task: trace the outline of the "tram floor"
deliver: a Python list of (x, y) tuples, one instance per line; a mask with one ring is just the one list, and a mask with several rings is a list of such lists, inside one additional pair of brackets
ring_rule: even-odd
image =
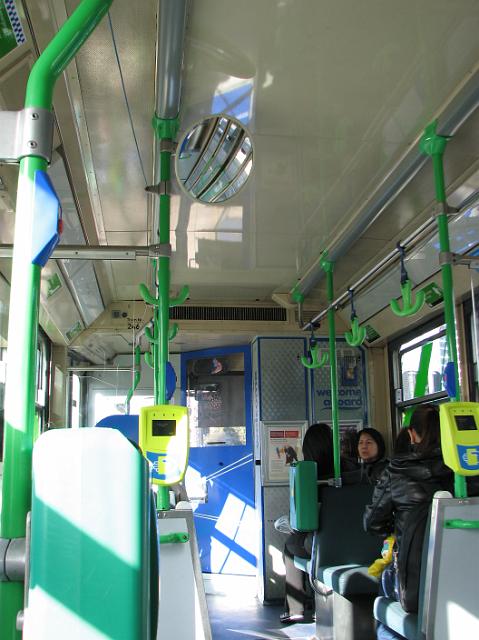
[(282, 605), (271, 605), (263, 606), (256, 597), (256, 578), (247, 576), (228, 576), (203, 574), (213, 640), (285, 640), (315, 640), (315, 623), (306, 624), (282, 625), (278, 618), (283, 611)]

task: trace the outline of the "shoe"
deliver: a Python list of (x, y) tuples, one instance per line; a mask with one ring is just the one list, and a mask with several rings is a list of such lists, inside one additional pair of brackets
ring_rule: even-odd
[(307, 616), (304, 614), (291, 614), (287, 612), (280, 615), (280, 622), (284, 624), (289, 624), (309, 622), (311, 621), (311, 616)]

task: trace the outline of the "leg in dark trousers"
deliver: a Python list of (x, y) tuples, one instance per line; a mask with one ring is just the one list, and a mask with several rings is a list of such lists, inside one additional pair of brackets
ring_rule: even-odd
[(285, 545), (284, 554), (284, 558), (286, 574), (286, 585), (285, 610), (290, 616), (303, 615), (308, 601), (307, 584), (308, 576), (294, 565), (294, 556), (305, 558), (310, 558), (310, 552), (305, 547), (306, 534), (297, 533), (290, 535)]

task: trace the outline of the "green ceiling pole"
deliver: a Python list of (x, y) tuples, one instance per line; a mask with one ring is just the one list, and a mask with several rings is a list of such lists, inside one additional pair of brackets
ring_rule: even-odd
[(335, 311), (332, 305), (334, 299), (333, 276), (333, 263), (327, 259), (327, 252), (324, 252), (320, 259), (321, 266), (326, 273), (327, 283), (327, 298), (329, 306), (328, 311), (329, 355), (331, 382), (331, 404), (333, 431), (334, 478), (338, 486), (340, 485), (340, 448), (339, 425), (338, 398), (337, 372), (336, 351)]
[[(453, 363), (453, 372), (455, 383), (455, 393), (450, 401), (460, 401), (461, 394), (458, 367), (458, 361), (456, 337), (455, 302), (453, 285), (452, 258), (450, 250), (448, 227), (448, 215), (449, 211), (446, 196), (443, 163), (443, 156), (449, 137), (441, 136), (436, 133), (437, 125), (437, 120), (427, 126), (420, 141), (420, 149), (432, 158), (434, 174), (436, 198), (439, 210), (436, 216), (438, 228), (440, 247), (440, 258), (443, 288), (444, 304), (444, 311), (449, 361)], [(455, 494), (457, 498), (467, 497), (467, 489), (465, 477), (455, 473)]]
[[(31, 457), (34, 433), (35, 415), (37, 335), (41, 267), (32, 263), (32, 242), (31, 231), (34, 227), (34, 180), (36, 171), (47, 171), (47, 160), (32, 155), (21, 159), (18, 181), (9, 322), (8, 362), (5, 398), (4, 453), (2, 497), (2, 510), (0, 520), (0, 538), (25, 538), (26, 516), (31, 506)], [(26, 90), (25, 107), (51, 110), (54, 86), (57, 79), (107, 11), (113, 0), (84, 0), (56, 35), (35, 63), (30, 74)], [(18, 640), (22, 634), (16, 630), (16, 616), (23, 607), (23, 584), (18, 582), (0, 582), (0, 640)]]

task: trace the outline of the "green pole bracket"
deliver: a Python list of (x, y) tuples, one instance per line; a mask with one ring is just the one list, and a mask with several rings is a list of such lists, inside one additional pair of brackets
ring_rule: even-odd
[(444, 527), (448, 529), (479, 529), (479, 520), (470, 520), (454, 519), (449, 520), (445, 520)]
[(311, 338), (310, 343), (310, 358), (306, 356), (301, 356), (301, 362), (303, 366), (309, 369), (315, 369), (320, 368), (327, 364), (329, 360), (328, 353), (323, 353), (321, 359), (319, 359), (319, 343)]
[[(0, 538), (25, 538), (26, 517), (31, 508), (32, 483), (31, 478), (31, 459), (35, 426), (35, 408), (38, 318), (41, 272), (41, 267), (29, 261), (31, 239), (26, 230), (34, 228), (35, 172), (47, 170), (47, 161), (34, 155), (23, 157), (20, 162), (17, 196), (10, 304), (8, 355), (8, 365), (5, 396), (4, 439), (4, 452), (0, 528)], [(55, 82), (110, 8), (112, 0), (83, 0), (57, 33), (33, 65), (27, 83), (25, 101), (25, 108), (51, 110)], [(17, 613), (23, 608), (24, 585), (20, 582), (0, 582), (0, 604), (1, 640), (19, 640), (22, 634), (16, 628)]]
[[(438, 227), (440, 250), (441, 254), (448, 254), (450, 250), (448, 223), (448, 206), (446, 196), (443, 162), (443, 155), (450, 136), (437, 135), (437, 120), (433, 120), (425, 129), (419, 144), (421, 151), (432, 158), (433, 166), (436, 198), (439, 209), (438, 215), (436, 217)], [(461, 397), (456, 336), (455, 307), (452, 266), (451, 262), (441, 263), (442, 284), (444, 300), (444, 312), (449, 361), (453, 363), (455, 392), (450, 401), (459, 401)], [(467, 497), (467, 488), (465, 476), (455, 473), (455, 497), (460, 498)]]
[(326, 274), (327, 282), (327, 298), (329, 306), (328, 313), (329, 355), (331, 382), (331, 401), (333, 432), (333, 443), (334, 475), (336, 483), (339, 487), (341, 482), (340, 469), (340, 448), (339, 425), (338, 398), (337, 371), (336, 353), (335, 310), (333, 307), (334, 297), (333, 274), (334, 264), (329, 260), (327, 250), (320, 255), (320, 265)]
[[(414, 392), (414, 399), (425, 395), (428, 379), (429, 368), (433, 345), (433, 343), (431, 342), (423, 345), (421, 352), (417, 376), (416, 378)], [(414, 407), (409, 407), (405, 413), (402, 426), (405, 428), (409, 427), (412, 415), (414, 411)]]
[(170, 510), (170, 506), (169, 489), (167, 486), (161, 485), (158, 486), (157, 501), (157, 506), (158, 510), (163, 511)]
[(159, 540), (160, 544), (179, 543), (184, 543), (188, 542), (190, 538), (189, 534), (185, 533), (172, 533), (168, 534), (160, 535)]
[(155, 134), (156, 138), (161, 139), (168, 139), (173, 140), (177, 136), (179, 129), (179, 118), (169, 119), (164, 119), (160, 118), (155, 114), (152, 119), (152, 124)]
[(130, 413), (130, 402), (133, 395), (140, 381), (141, 377), (141, 349), (138, 344), (135, 349), (134, 356), (134, 378), (133, 383), (131, 387), (128, 391), (125, 403), (127, 415)]
[(302, 304), (304, 301), (304, 296), (298, 289), (294, 288), (291, 294), (291, 298), (294, 303), (298, 304)]

